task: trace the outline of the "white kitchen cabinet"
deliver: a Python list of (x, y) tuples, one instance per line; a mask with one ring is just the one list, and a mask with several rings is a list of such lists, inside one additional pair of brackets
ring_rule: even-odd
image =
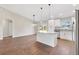
[(60, 37), (61, 39), (65, 39), (65, 32), (64, 31), (60, 31)]
[(72, 31), (67, 30), (63, 30), (61, 31), (60, 32), (60, 38), (63, 39), (72, 41), (73, 37), (72, 35)]

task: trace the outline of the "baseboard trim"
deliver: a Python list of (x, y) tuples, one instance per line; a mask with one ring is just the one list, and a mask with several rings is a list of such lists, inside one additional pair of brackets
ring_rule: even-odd
[[(69, 40), (64, 38), (58, 38), (62, 40), (66, 40), (66, 41), (72, 41), (72, 40)], [(73, 42), (74, 42), (74, 41)]]
[(13, 36), (5, 36), (7, 37), (2, 37), (4, 38), (11, 37)]
[(15, 36), (12, 38), (17, 38), (26, 37), (35, 35), (37, 34), (30, 34), (32, 35), (27, 35), (19, 36)]

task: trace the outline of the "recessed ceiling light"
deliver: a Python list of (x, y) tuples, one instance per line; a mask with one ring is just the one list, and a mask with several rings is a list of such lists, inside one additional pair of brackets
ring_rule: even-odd
[(74, 8), (77, 4), (73, 4)]
[(74, 13), (75, 11), (76, 10), (71, 11)]

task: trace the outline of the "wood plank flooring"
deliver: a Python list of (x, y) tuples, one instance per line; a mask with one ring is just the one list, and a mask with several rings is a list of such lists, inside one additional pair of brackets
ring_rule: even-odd
[(29, 36), (19, 37), (12, 39), (11, 38), (9, 39), (0, 40), (0, 54), (3, 55), (70, 55), (74, 54), (74, 52), (73, 49), (74, 51), (73, 46), (74, 46), (73, 42), (64, 40), (58, 39), (58, 43), (56, 47), (51, 47), (47, 45), (37, 42), (36, 41), (36, 35), (33, 35)]

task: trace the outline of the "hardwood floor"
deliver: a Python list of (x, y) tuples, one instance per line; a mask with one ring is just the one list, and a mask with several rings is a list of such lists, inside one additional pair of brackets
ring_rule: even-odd
[(73, 46), (74, 46), (73, 42), (64, 40), (58, 39), (58, 43), (56, 47), (51, 47), (47, 45), (37, 42), (36, 41), (36, 36), (34, 35), (30, 36), (18, 37), (17, 38), (11, 39), (5, 39), (0, 41), (0, 54), (3, 55), (72, 55), (74, 53), (73, 50)]

